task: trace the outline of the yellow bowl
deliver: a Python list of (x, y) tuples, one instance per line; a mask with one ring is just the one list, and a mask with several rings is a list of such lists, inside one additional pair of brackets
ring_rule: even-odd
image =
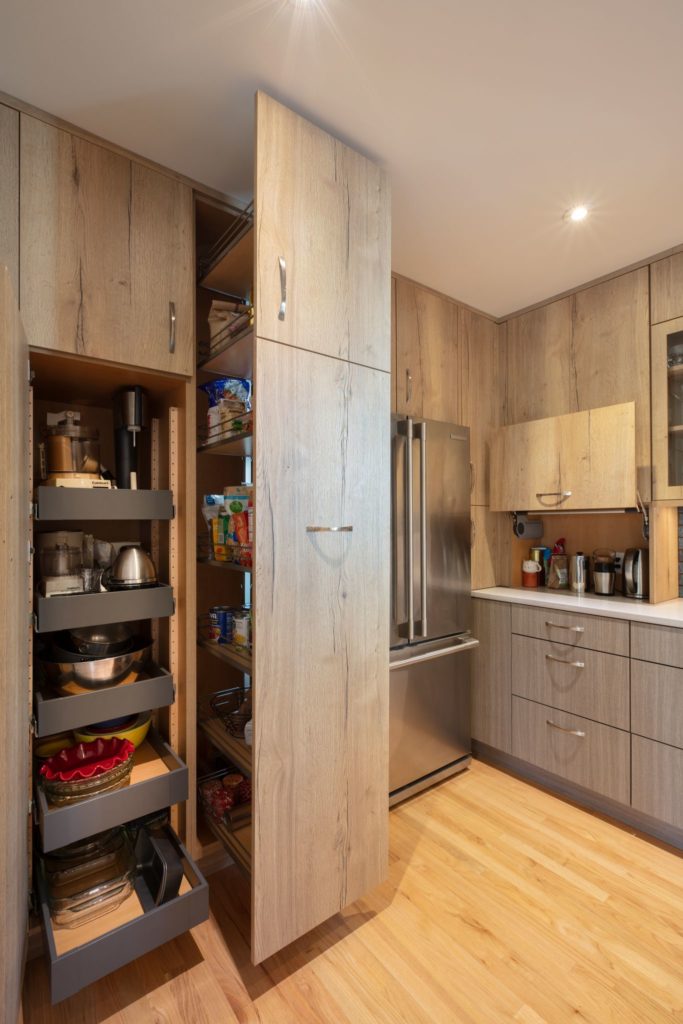
[(46, 760), (63, 749), (74, 747), (75, 743), (71, 733), (64, 733), (39, 740), (34, 746), (34, 755), (38, 758)]
[(91, 732), (86, 729), (74, 730), (74, 736), (77, 742), (91, 742), (99, 738), (108, 739), (114, 737), (130, 740), (137, 749), (142, 744), (149, 730), (151, 722), (151, 712), (143, 712), (138, 714), (134, 722), (127, 728), (105, 732)]

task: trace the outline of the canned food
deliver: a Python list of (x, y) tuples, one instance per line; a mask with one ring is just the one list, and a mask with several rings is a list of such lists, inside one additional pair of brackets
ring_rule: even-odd
[(220, 642), (221, 631), (219, 617), (220, 608), (215, 607), (208, 610), (208, 620), (207, 639), (211, 642), (216, 643)]
[(234, 625), (234, 617), (233, 610), (227, 606), (218, 606), (216, 610), (218, 614), (218, 623), (220, 630), (220, 634), (219, 643), (226, 644), (231, 644), (233, 641)]
[(248, 648), (250, 646), (251, 632), (251, 616), (249, 611), (235, 613), (234, 618), (233, 643), (237, 646)]

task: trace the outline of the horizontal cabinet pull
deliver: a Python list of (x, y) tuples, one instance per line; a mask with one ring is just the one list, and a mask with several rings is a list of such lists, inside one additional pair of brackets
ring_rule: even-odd
[(336, 532), (353, 532), (353, 528), (352, 524), (347, 526), (306, 526), (306, 532), (311, 533)]
[(539, 502), (544, 498), (557, 498), (558, 500), (553, 504), (559, 504), (563, 501), (572, 496), (572, 491), (560, 491), (556, 492), (536, 492), (536, 497)]
[(585, 738), (586, 734), (585, 732), (581, 730), (565, 728), (557, 724), (550, 720), (546, 720), (546, 724), (551, 727), (566, 734), (572, 735), (581, 738)]
[(585, 632), (585, 627), (577, 626), (571, 626), (567, 625), (559, 624), (546, 620), (545, 623), (546, 626), (551, 628), (562, 629), (579, 633)]
[(585, 666), (584, 662), (578, 661), (567, 661), (556, 657), (550, 654), (545, 654), (545, 658), (554, 662), (561, 664), (566, 665), (580, 669), (583, 669)]

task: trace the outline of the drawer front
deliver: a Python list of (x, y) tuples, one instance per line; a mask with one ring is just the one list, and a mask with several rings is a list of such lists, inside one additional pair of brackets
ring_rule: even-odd
[(513, 755), (577, 784), (627, 805), (630, 799), (630, 738), (628, 733), (528, 701), (519, 697), (512, 697)]
[(578, 653), (576, 647), (542, 641), (524, 636), (512, 635), (512, 691), (516, 695), (625, 730), (629, 730), (629, 660), (624, 657), (582, 649)]
[(680, 782), (683, 777), (683, 750), (637, 736), (632, 736), (632, 807), (678, 828), (683, 828), (683, 787)]
[(640, 623), (631, 623), (631, 657), (642, 660), (667, 665), (683, 669), (683, 629)]
[(628, 621), (542, 608), (512, 605), (512, 632), (568, 645), (625, 656), (629, 656), (629, 625)]
[(635, 734), (678, 747), (683, 749), (683, 670), (641, 661), (633, 660), (631, 664), (631, 731)]

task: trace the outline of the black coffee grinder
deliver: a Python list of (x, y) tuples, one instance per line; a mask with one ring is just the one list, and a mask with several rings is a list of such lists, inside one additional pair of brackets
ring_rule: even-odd
[(118, 488), (137, 490), (138, 456), (137, 436), (147, 425), (147, 395), (140, 386), (131, 386), (120, 391), (115, 398), (115, 443), (116, 477)]

